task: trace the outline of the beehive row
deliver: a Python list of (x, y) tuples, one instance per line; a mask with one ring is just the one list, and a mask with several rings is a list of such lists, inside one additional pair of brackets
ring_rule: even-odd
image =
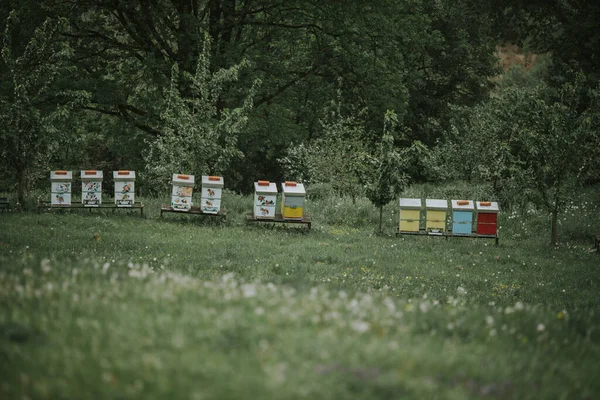
[[(102, 190), (103, 172), (96, 170), (82, 170), (80, 176), (82, 184), (82, 204), (87, 207), (99, 207), (102, 203)], [(51, 204), (54, 206), (63, 206), (67, 207), (71, 205), (71, 199), (73, 175), (72, 171), (57, 170), (50, 173), (51, 189)], [(113, 171), (113, 178), (115, 182), (115, 204), (119, 207), (131, 207), (134, 203), (135, 171)]]
[(449, 215), (448, 201), (440, 199), (425, 199), (425, 207), (423, 211), (421, 199), (409, 198), (401, 198), (399, 202), (400, 209), (399, 226), (399, 232), (412, 234), (421, 233), (421, 225), (425, 227), (424, 233), (435, 235), (443, 235), (448, 232), (454, 236), (497, 236), (497, 216), (499, 209), (497, 202), (492, 202), (465, 200), (451, 200), (451, 215)]
[[(173, 210), (186, 212), (190, 210), (193, 204), (194, 175), (173, 174), (172, 181), (173, 189), (172, 187), (171, 206)], [(212, 214), (217, 214), (220, 212), (222, 191), (224, 184), (223, 178), (219, 176), (202, 176), (201, 199), (201, 203), (200, 208), (203, 213)]]

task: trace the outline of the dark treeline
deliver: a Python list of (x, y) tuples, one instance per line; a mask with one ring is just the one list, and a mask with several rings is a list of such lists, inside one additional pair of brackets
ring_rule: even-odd
[[(587, 86), (594, 87), (599, 80), (600, 7), (594, 2), (582, 1), (452, 0), (368, 1), (270, 0), (6, 0), (0, 4), (3, 37), (0, 67), (0, 107), (2, 159), (0, 184), (23, 197), (38, 182), (45, 182), (49, 169), (135, 169), (149, 188), (160, 188), (176, 170), (197, 174), (223, 174), (228, 188), (245, 192), (257, 178), (277, 180), (310, 176), (303, 156), (333, 141), (342, 149), (375, 151), (381, 138), (386, 110), (394, 110), (396, 122), (395, 146), (402, 149), (418, 143), (415, 158), (406, 169), (407, 178), (420, 181), (437, 179), (425, 162), (425, 153), (448, 141), (459, 120), (499, 91), (497, 46), (508, 41), (549, 59), (539, 79), (554, 88), (583, 76)], [(580, 95), (582, 110), (592, 101), (589, 95)]]

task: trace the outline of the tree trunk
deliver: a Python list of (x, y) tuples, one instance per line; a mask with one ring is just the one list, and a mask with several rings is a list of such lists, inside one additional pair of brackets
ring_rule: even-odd
[(379, 211), (379, 231), (381, 234), (382, 230), (382, 214), (383, 206), (380, 206), (379, 209), (380, 213)]
[(17, 171), (18, 181), (18, 186), (17, 190), (18, 198), (18, 202), (23, 208), (25, 201), (25, 193), (27, 181), (26, 176), (27, 178), (26, 170), (24, 169), (20, 169)]
[(551, 244), (552, 246), (556, 246), (558, 242), (557, 220), (558, 218), (558, 209), (554, 208), (552, 211), (551, 233)]

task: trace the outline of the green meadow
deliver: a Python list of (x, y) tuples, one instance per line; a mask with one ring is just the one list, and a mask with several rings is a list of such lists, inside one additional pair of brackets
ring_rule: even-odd
[[(597, 192), (590, 191), (572, 201), (560, 216), (560, 245), (550, 247), (550, 216), (534, 209), (500, 212), (500, 246), (488, 239), (395, 236), (398, 214), (396, 203), (384, 207), (384, 233), (377, 233), (378, 213), (366, 199), (353, 202), (333, 196), (314, 197), (307, 202), (314, 221), (310, 232), (299, 226), (245, 223), (245, 213), (252, 209), (252, 198), (225, 192), (223, 203), (228, 211), (227, 220), (168, 214), (159, 219), (159, 206), (168, 199), (145, 199), (145, 216), (122, 210), (116, 213), (81, 210), (54, 213), (10, 212), (0, 214), (0, 399), (307, 399), (592, 399), (600, 396), (600, 255), (591, 251), (594, 234), (599, 228)], [(453, 195), (451, 188), (442, 193), (412, 189), (412, 195)]]

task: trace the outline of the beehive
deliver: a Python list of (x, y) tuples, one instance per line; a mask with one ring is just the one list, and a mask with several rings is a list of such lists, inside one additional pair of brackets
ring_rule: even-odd
[(420, 229), (421, 209), (421, 199), (413, 198), (401, 198), (399, 201), (400, 212), (399, 221), (399, 232), (418, 233)]
[(265, 180), (260, 180), (254, 183), (255, 187), (254, 202), (254, 217), (258, 219), (274, 219), (276, 211), (277, 189), (276, 184)]
[(471, 235), (473, 231), (473, 218), (474, 202), (471, 200), (452, 200), (452, 235), (464, 236), (465, 235)]
[(287, 181), (282, 184), (282, 206), (281, 204), (282, 215), (284, 219), (295, 220), (302, 220), (303, 218), (304, 203), (306, 192), (303, 184), (292, 181)]
[(477, 210), (477, 229), (476, 231), (478, 235), (489, 236), (497, 236), (497, 216), (499, 212), (499, 207), (497, 202), (485, 202), (479, 201), (476, 202)]
[(223, 178), (219, 176), (202, 176), (201, 205), (201, 212), (212, 214), (217, 214), (220, 212), (222, 191), (224, 184)]
[(56, 206), (71, 206), (72, 175), (72, 171), (57, 170), (57, 171), (50, 171), (51, 189), (51, 205)]
[(113, 171), (113, 175), (115, 190), (115, 205), (118, 207), (130, 207), (134, 205), (135, 201), (135, 171), (121, 170), (117, 171)]
[(99, 207), (101, 203), (103, 172), (96, 170), (82, 170), (80, 176), (82, 183), (82, 204), (87, 207)]
[(426, 231), (430, 234), (443, 234), (446, 230), (446, 221), (448, 206), (447, 200), (435, 199), (426, 199)]
[(180, 211), (189, 211), (192, 206), (192, 197), (194, 185), (194, 175), (178, 174), (173, 174), (172, 181), (172, 195), (171, 206), (173, 210)]

